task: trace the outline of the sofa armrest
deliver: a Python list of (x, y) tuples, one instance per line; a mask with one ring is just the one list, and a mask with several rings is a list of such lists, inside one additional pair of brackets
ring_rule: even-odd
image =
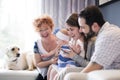
[(38, 71), (36, 70), (32, 71), (24, 70), (0, 70), (0, 80), (35, 80), (38, 75)]
[(120, 70), (96, 70), (98, 71), (93, 71), (89, 73), (88, 74), (88, 80), (120, 80)]

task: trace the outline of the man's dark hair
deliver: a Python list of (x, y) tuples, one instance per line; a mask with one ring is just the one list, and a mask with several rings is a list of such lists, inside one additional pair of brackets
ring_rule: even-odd
[(86, 20), (86, 24), (90, 26), (91, 27), (92, 26), (94, 22), (98, 23), (98, 24), (101, 28), (102, 26), (105, 22), (105, 21), (101, 12), (97, 6), (89, 6), (87, 7), (82, 11), (81, 12), (79, 15), (79, 17), (84, 18)]

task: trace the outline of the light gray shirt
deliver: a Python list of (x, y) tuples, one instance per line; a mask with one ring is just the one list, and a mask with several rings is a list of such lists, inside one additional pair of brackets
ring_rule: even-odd
[(76, 54), (74, 57), (71, 58), (78, 63), (81, 67), (86, 67), (90, 60), (93, 54), (95, 45), (94, 45), (96, 40), (96, 36), (95, 36), (93, 37), (88, 41), (87, 50), (86, 54), (87, 60), (83, 58), (85, 57), (83, 57)]
[(95, 52), (94, 52), (92, 57), (91, 60), (93, 62), (95, 62), (101, 65), (102, 67), (103, 65), (103, 69), (120, 69), (120, 28), (114, 25), (110, 24), (107, 22), (102, 26), (102, 27), (99, 32), (96, 40), (95, 47)]

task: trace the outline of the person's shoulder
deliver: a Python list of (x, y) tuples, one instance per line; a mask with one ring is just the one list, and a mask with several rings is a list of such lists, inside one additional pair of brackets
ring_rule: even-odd
[(100, 30), (103, 37), (109, 37), (113, 38), (117, 36), (118, 35), (120, 35), (120, 27), (117, 26), (113, 24), (111, 24), (107, 22), (103, 25), (103, 26), (101, 30)]
[(38, 39), (34, 42), (34, 46), (39, 46), (37, 45), (41, 44), (41, 39)]
[(101, 38), (98, 39), (103, 39), (103, 41), (105, 41), (109, 42), (107, 41), (112, 42), (116, 42), (120, 41), (120, 28), (115, 26), (112, 26), (111, 24), (110, 28), (105, 31), (104, 34), (102, 34)]
[(120, 27), (119, 27), (115, 25), (111, 24), (110, 29), (109, 33), (108, 31), (109, 35), (111, 35), (111, 37), (115, 38), (116, 36), (116, 38), (119, 37), (120, 37)]

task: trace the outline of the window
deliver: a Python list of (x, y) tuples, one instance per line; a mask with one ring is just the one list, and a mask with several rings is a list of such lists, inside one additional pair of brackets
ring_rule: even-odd
[(20, 47), (21, 48), (23, 48), (20, 50), (27, 51), (32, 51), (32, 50), (34, 43), (34, 42), (38, 36), (36, 32), (34, 30), (33, 24), (32, 24), (34, 19), (40, 15), (41, 14), (40, 10), (41, 12), (41, 8), (40, 6), (41, 2), (40, 1), (42, 0), (1, 0), (0, 5), (0, 49), (1, 53), (9, 46), (14, 45), (14, 44)]

